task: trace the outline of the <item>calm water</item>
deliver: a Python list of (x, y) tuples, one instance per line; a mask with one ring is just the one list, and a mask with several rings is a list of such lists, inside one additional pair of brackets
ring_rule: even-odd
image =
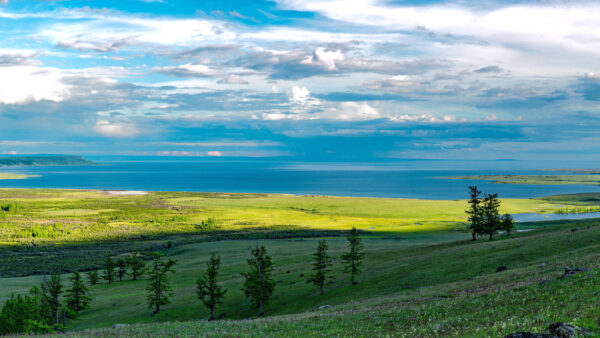
[(11, 172), (40, 175), (39, 177), (22, 180), (0, 180), (0, 187), (42, 188), (116, 189), (121, 190), (229, 192), (260, 192), (349, 196), (393, 197), (431, 199), (462, 199), (467, 197), (467, 186), (476, 184), (485, 192), (497, 192), (502, 197), (523, 198), (565, 193), (590, 192), (600, 192), (600, 187), (573, 185), (521, 185), (493, 184), (481, 181), (445, 179), (446, 176), (484, 174), (529, 174), (548, 173), (536, 170), (535, 164), (517, 162), (409, 161), (394, 163), (361, 164), (353, 163), (313, 163), (266, 161), (206, 160), (202, 161), (158, 162), (119, 162), (101, 161), (102, 166), (0, 168), (0, 172)]

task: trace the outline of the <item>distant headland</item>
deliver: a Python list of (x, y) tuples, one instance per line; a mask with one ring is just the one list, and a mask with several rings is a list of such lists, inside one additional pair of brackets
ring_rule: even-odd
[(72, 166), (95, 165), (99, 164), (88, 160), (81, 156), (69, 155), (25, 155), (23, 156), (0, 156), (0, 167), (25, 166)]

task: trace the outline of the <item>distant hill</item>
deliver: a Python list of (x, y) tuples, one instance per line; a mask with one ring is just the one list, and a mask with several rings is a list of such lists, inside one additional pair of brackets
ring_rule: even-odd
[(68, 155), (34, 155), (30, 156), (6, 156), (0, 157), (0, 167), (19, 166), (69, 166), (92, 165), (97, 165), (97, 163), (88, 160), (80, 156)]

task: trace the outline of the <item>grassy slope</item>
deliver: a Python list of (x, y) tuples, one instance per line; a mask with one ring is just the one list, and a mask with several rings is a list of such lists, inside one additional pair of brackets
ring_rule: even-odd
[(31, 177), (35, 177), (35, 175), (16, 174), (10, 173), (0, 173), (0, 180), (13, 179), (25, 179)]
[[(309, 257), (315, 241), (295, 242), (270, 241), (265, 243), (274, 255), (276, 265), (275, 278), (281, 281), (267, 310), (273, 317), (257, 320), (228, 320), (208, 323), (203, 320), (160, 324), (137, 324), (122, 329), (72, 333), (76, 335), (116, 334), (120, 336), (146, 334), (160, 336), (226, 335), (289, 336), (301, 332), (305, 336), (332, 335), (372, 335), (429, 336), (438, 334), (456, 336), (500, 336), (517, 331), (541, 331), (553, 321), (565, 321), (600, 332), (597, 286), (600, 278), (597, 270), (564, 280), (558, 279), (565, 266), (597, 268), (600, 245), (600, 229), (595, 221), (560, 224), (492, 242), (480, 241), (473, 243), (466, 241), (420, 246), (405, 246), (395, 241), (372, 238), (365, 240), (369, 253), (360, 285), (349, 286), (345, 277), (336, 269), (338, 280), (330, 286), (324, 296), (318, 296), (315, 288), (297, 275), (310, 269)], [(206, 243), (179, 247), (168, 252), (172, 257), (180, 259), (178, 273), (173, 277), (177, 295), (173, 303), (164, 309), (170, 320), (204, 319), (208, 313), (193, 297), (193, 280), (209, 252), (215, 250), (224, 256), (223, 280), (229, 291), (226, 302), (218, 311), (227, 311), (230, 318), (251, 318), (256, 310), (249, 307), (238, 290), (241, 284), (238, 272), (244, 268), (242, 262), (247, 250), (243, 247), (254, 243)], [(113, 324), (153, 320), (143, 303), (143, 281), (120, 283), (109, 289), (105, 286), (94, 287), (94, 309), (86, 312), (79, 321), (72, 323), (74, 329), (89, 326), (99, 327)], [(341, 244), (334, 240), (330, 244), (337, 255)], [(506, 265), (508, 270), (496, 274), (496, 267)], [(329, 310), (315, 309), (323, 304), (334, 305)], [(550, 284), (538, 285), (543, 279), (554, 279)], [(576, 226), (580, 231), (569, 231)]]

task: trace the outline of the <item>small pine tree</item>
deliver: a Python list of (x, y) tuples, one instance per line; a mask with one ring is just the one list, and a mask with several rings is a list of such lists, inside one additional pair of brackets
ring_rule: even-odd
[(477, 186), (469, 186), (470, 195), (469, 204), (469, 209), (465, 211), (469, 215), (468, 219), (470, 223), (467, 227), (471, 231), (472, 235), (472, 240), (475, 241), (477, 235), (481, 233), (482, 222), (483, 218), (481, 204), (482, 202), (480, 196), (482, 192), (478, 190)]
[(271, 258), (267, 253), (266, 249), (263, 245), (259, 248), (257, 244), (256, 249), (252, 249), (251, 252), (252, 257), (247, 260), (249, 267), (249, 271), (242, 274), (245, 278), (243, 290), (247, 298), (250, 298), (255, 305), (259, 308), (259, 317), (264, 315), (263, 307), (273, 293), (276, 283), (271, 277), (271, 273), (273, 268)]
[(146, 264), (142, 258), (140, 256), (139, 252), (131, 252), (129, 258), (128, 256), (126, 261), (128, 266), (131, 271), (131, 274), (132, 280), (136, 280), (142, 275), (143, 275)]
[(482, 212), (483, 217), (481, 233), (489, 236), (489, 240), (492, 241), (493, 240), (493, 236), (501, 227), (501, 220), (499, 214), (500, 201), (498, 199), (498, 194), (486, 194), (486, 195), (483, 201)]
[(99, 283), (99, 275), (97, 270), (94, 270), (87, 272), (87, 278), (90, 285), (95, 285)]
[(330, 274), (331, 270), (330, 268), (332, 264), (332, 259), (327, 253), (328, 246), (325, 240), (319, 240), (317, 248), (314, 257), (313, 270), (316, 272), (311, 277), (311, 282), (320, 289), (321, 296), (324, 292), (324, 286), (326, 281), (333, 278)]
[(503, 214), (501, 218), (501, 230), (505, 231), (507, 234), (511, 234), (514, 229), (514, 224), (515, 222), (513, 217), (509, 214)]
[(206, 270), (201, 278), (197, 280), (197, 295), (204, 305), (209, 308), (210, 312), (209, 322), (215, 319), (214, 314), (214, 309), (216, 305), (221, 305), (223, 297), (227, 291), (222, 289), (217, 283), (217, 278), (220, 266), (220, 258), (213, 252), (209, 260), (206, 264), (207, 266)]
[(89, 307), (91, 300), (88, 290), (83, 281), (83, 279), (78, 271), (75, 271), (70, 278), (71, 284), (71, 288), (66, 291), (66, 300), (68, 308), (72, 311), (78, 316), (80, 311), (87, 309)]
[(153, 260), (148, 271), (149, 281), (146, 289), (148, 292), (147, 299), (148, 307), (150, 308), (154, 307), (155, 309), (152, 314), (158, 314), (157, 321), (160, 321), (160, 307), (163, 305), (169, 304), (172, 297), (172, 289), (168, 277), (169, 272), (174, 273), (173, 267), (177, 262), (171, 259), (164, 261), (159, 253), (153, 252), (152, 255)]
[(110, 284), (114, 281), (115, 277), (115, 262), (109, 257), (107, 257), (104, 269), (102, 278), (104, 279)]
[(121, 258), (119, 258), (116, 263), (117, 271), (117, 273), (116, 274), (119, 279), (121, 282), (126, 275), (127, 273), (127, 268), (128, 266), (125, 260)]
[(349, 250), (347, 253), (343, 254), (341, 258), (345, 265), (345, 272), (350, 272), (351, 276), (351, 281), (352, 285), (357, 284), (356, 280), (356, 275), (361, 272), (360, 267), (364, 256), (362, 240), (359, 235), (358, 231), (354, 226), (347, 237), (349, 245)]

